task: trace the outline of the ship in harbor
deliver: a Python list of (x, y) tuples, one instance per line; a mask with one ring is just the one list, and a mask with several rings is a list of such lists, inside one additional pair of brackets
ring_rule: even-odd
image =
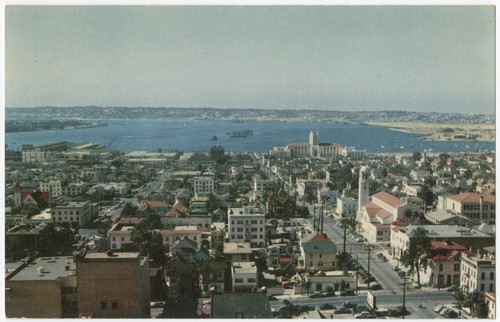
[(235, 138), (238, 137), (247, 137), (249, 135), (253, 135), (253, 131), (249, 130), (241, 130), (243, 131), (238, 131), (228, 132), (227, 134), (231, 137)]

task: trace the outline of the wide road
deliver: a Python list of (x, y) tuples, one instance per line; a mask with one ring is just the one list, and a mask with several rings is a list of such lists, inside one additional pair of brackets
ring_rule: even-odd
[[(388, 262), (383, 261), (377, 257), (377, 253), (383, 249), (377, 244), (370, 244), (370, 252), (368, 243), (364, 242), (357, 242), (347, 235), (346, 240), (346, 252), (351, 253), (353, 258), (356, 258), (361, 265), (370, 272), (383, 287), (383, 290), (373, 292), (377, 297), (377, 307), (389, 308), (402, 305), (403, 303), (403, 280)], [(418, 313), (418, 315), (412, 315), (411, 318), (435, 318), (439, 316), (433, 312), (433, 308), (439, 304), (450, 304), (455, 301), (451, 292), (439, 291), (425, 287), (421, 289), (416, 289), (411, 286), (411, 281), (408, 281), (405, 293), (405, 303), (408, 309), (413, 312)], [(339, 253), (343, 251), (343, 238), (344, 230), (336, 226), (337, 220), (325, 215), (323, 221), (323, 232), (336, 244)], [(315, 299), (304, 298), (299, 300), (305, 304), (312, 305), (328, 303), (338, 307), (341, 303), (347, 299), (359, 304), (366, 303), (366, 285), (360, 283), (364, 291), (356, 297), (339, 297)], [(312, 229), (313, 218), (300, 220)], [(306, 203), (312, 216), (315, 207)], [(320, 211), (316, 208), (316, 217)], [(418, 306), (422, 304), (424, 308)], [(302, 204), (301, 200), (297, 202)]]

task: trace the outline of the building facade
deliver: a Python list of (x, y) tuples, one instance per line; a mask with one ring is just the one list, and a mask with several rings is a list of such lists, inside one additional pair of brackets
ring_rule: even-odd
[(150, 310), (149, 257), (140, 257), (139, 253), (117, 253), (113, 254), (99, 253), (88, 253), (77, 257), (78, 285), (78, 310), (82, 316), (91, 314), (92, 318), (150, 318)]
[(266, 243), (265, 228), (265, 215), (259, 208), (248, 206), (241, 208), (228, 208), (228, 241), (231, 243), (240, 243), (249, 242), (252, 248), (260, 247), (264, 247)]

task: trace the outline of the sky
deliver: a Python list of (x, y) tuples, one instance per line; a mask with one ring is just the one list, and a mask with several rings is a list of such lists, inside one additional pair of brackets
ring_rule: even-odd
[(58, 106), (121, 106), (304, 109), (347, 111), (402, 110), (404, 111), (495, 114), (495, 31), (494, 8), (486, 5), (476, 6), (250, 6), (178, 6), (14, 6), (5, 8), (5, 107)]

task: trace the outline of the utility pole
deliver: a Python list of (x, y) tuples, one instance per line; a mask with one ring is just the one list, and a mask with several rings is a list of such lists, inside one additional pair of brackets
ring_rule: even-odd
[(406, 309), (405, 304), (405, 298), (406, 282), (406, 273), (405, 276), (402, 278), (404, 279), (403, 286), (403, 306), (402, 319), (406, 318), (405, 317), (405, 313)]

